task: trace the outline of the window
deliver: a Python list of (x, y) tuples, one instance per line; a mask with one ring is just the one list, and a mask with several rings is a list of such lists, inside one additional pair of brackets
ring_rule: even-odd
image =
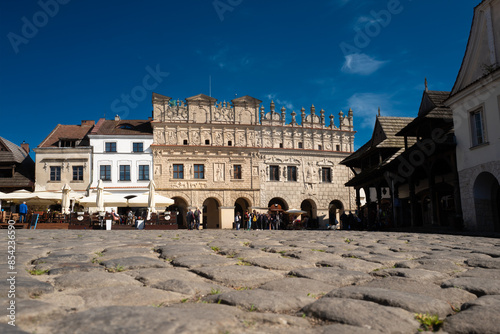
[(280, 143), (279, 146), (279, 148), (283, 148), (283, 143)]
[(473, 147), (476, 146), (480, 145), (486, 142), (484, 127), (483, 115), (483, 111), (482, 108), (480, 108), (470, 113), (471, 136), (471, 142)]
[(194, 178), (197, 179), (204, 179), (204, 165), (200, 164), (195, 164), (194, 167)]
[(83, 166), (73, 166), (73, 181), (83, 181)]
[(133, 152), (143, 152), (143, 143), (133, 143)]
[(331, 168), (322, 168), (322, 182), (327, 183), (331, 183)]
[(287, 180), (290, 181), (297, 181), (297, 167), (295, 166), (288, 166), (287, 169)]
[(340, 145), (336, 145), (336, 151), (340, 151)]
[(182, 179), (184, 178), (183, 173), (183, 164), (174, 164), (173, 167), (173, 178), (176, 179)]
[(298, 148), (301, 149), (303, 148), (303, 143), (301, 142), (298, 143)]
[(322, 150), (322, 145), (318, 145), (318, 150)]
[(183, 145), (188, 145), (188, 140), (184, 139), (186, 140), (183, 140)]
[(208, 145), (210, 145), (210, 140), (206, 139), (208, 140), (205, 140), (205, 144)]
[(60, 147), (76, 147), (76, 140), (66, 139), (61, 139), (60, 142)]
[(146, 180), (149, 180), (149, 165), (139, 165), (139, 171), (138, 180), (142, 181)]
[(120, 165), (120, 176), (119, 180), (122, 181), (130, 181), (130, 165)]
[(61, 181), (61, 167), (59, 166), (54, 166), (50, 167), (50, 181)]
[(232, 146), (232, 141), (228, 141), (228, 146)]
[(279, 166), (270, 166), (270, 180), (273, 181), (279, 181)]
[(101, 165), (100, 168), (100, 179), (104, 181), (111, 181), (111, 165)]
[(234, 165), (233, 168), (234, 179), (242, 179), (241, 165)]
[(116, 142), (106, 142), (105, 145), (105, 151), (108, 152), (116, 152)]

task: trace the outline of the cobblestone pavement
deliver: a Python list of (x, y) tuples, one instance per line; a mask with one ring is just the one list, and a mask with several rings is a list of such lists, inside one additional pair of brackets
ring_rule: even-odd
[[(18, 230), (16, 234), (16, 257), (17, 273), (15, 280), (16, 328), (7, 324), (8, 318), (2, 314), (0, 332), (5, 333), (290, 333), (416, 333), (425, 327), (421, 322), (440, 327), (438, 319), (443, 320), (440, 331), (450, 333), (500, 333), (500, 239), (464, 236), (386, 232), (306, 231), (40, 231)], [(2, 313), (6, 313), (10, 283), (4, 278), (0, 284)], [(6, 277), (9, 270), (6, 261), (1, 260), (0, 269)], [(7, 246), (7, 232), (2, 232), (2, 238)]]

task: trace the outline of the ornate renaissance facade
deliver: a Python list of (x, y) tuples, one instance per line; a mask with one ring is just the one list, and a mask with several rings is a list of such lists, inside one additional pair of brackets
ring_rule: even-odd
[(154, 173), (154, 179), (159, 192), (174, 199), (183, 218), (188, 208), (203, 208), (203, 220), (206, 228), (232, 228), (235, 212), (253, 211), (262, 212), (268, 211), (270, 206), (284, 210), (295, 208), (305, 210), (310, 217), (321, 225), (338, 217), (342, 210), (349, 210), (355, 206), (354, 191), (344, 186), (350, 176), (349, 168), (338, 164), (353, 151), (354, 132), (352, 109), (345, 117), (341, 111), (336, 125), (333, 115), (328, 116), (330, 124), (326, 124), (324, 109), (317, 112), (313, 105), (308, 114), (303, 107), (298, 115), (293, 111), (288, 119), (285, 107), (278, 111), (272, 101), (269, 112), (261, 105), (262, 101), (249, 96), (240, 97), (228, 102), (219, 102), (214, 98), (202, 94), (188, 98), (184, 101), (174, 101), (169, 97), (153, 93), (153, 128), (154, 142), (152, 146)]

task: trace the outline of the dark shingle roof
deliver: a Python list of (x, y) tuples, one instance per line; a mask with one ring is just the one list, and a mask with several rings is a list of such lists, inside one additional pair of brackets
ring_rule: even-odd
[(151, 125), (151, 120), (110, 120), (100, 119), (90, 134), (95, 135), (152, 135), (153, 131)]
[(23, 149), (19, 146), (2, 137), (0, 137), (0, 145), (6, 148), (7, 150), (6, 151), (2, 150), (0, 152), (0, 161), (7, 162), (22, 163), (28, 155), (28, 153)]
[(376, 147), (380, 148), (384, 147), (386, 148), (391, 147), (395, 148), (404, 147), (404, 139), (395, 135), (415, 118), (409, 117), (378, 117), (377, 119), (381, 126), (387, 138), (381, 142), (376, 144)]

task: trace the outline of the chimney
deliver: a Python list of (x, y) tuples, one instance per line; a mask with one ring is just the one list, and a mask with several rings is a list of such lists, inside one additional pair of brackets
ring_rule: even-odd
[(116, 115), (115, 117), (115, 121), (120, 121), (121, 120), (119, 115)]
[(91, 126), (95, 125), (95, 121), (93, 120), (82, 120), (81, 122), (81, 126)]
[(20, 145), (23, 150), (28, 154), (29, 154), (30, 148), (29, 149), (29, 145), (27, 142), (26, 144), (24, 140), (23, 143)]

